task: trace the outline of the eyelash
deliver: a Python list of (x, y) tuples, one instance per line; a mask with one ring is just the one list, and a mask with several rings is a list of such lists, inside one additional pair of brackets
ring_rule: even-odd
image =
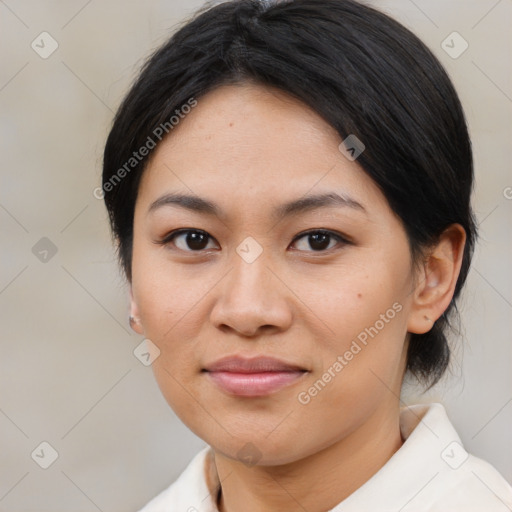
[[(333, 231), (322, 229), (314, 229), (299, 234), (293, 239), (292, 244), (296, 242), (296, 241), (313, 234), (319, 234), (326, 235), (336, 240), (341, 246), (348, 245), (352, 243), (339, 233)], [(156, 241), (157, 244), (166, 246), (172, 242), (179, 235), (191, 233), (198, 233), (206, 236), (210, 240), (214, 239), (206, 232), (199, 229), (186, 229), (182, 228), (173, 231), (168, 234), (161, 240)], [(304, 252), (319, 253), (330, 253), (337, 246), (328, 249), (316, 251), (314, 250)], [(201, 253), (205, 251), (205, 249), (197, 250), (185, 250), (177, 248), (180, 251), (192, 253)]]

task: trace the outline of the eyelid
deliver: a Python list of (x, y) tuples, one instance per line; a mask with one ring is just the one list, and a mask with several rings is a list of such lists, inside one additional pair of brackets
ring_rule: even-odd
[[(342, 245), (350, 245), (354, 243), (347, 237), (336, 231), (323, 228), (313, 228), (302, 232), (296, 235), (292, 241), (291, 245), (302, 238), (310, 234), (325, 234), (337, 240)], [(185, 234), (190, 232), (199, 233), (207, 236), (209, 240), (213, 240), (218, 244), (215, 238), (207, 232), (201, 229), (195, 228), (179, 228), (168, 233), (161, 239), (153, 241), (155, 243), (161, 245), (167, 245), (176, 237), (182, 234)], [(306, 252), (319, 254), (331, 252), (336, 246), (329, 249), (321, 251), (298, 251), (301, 252)], [(177, 249), (185, 252), (201, 254), (207, 251), (207, 249), (203, 249), (198, 251), (185, 251)]]
[(324, 228), (317, 228), (315, 229), (309, 229), (305, 231), (300, 233), (293, 239), (292, 243), (301, 238), (310, 234), (314, 234), (319, 233), (328, 235), (332, 237), (345, 244), (352, 244), (353, 242), (346, 236), (336, 231), (331, 230)]
[[(201, 229), (195, 228), (179, 228), (168, 233), (160, 239), (154, 240), (154, 244), (165, 245), (171, 242), (172, 239), (182, 234), (191, 233), (189, 232), (199, 233), (205, 235), (210, 239), (216, 241), (214, 237), (207, 232)], [(204, 252), (204, 250), (200, 251), (185, 251), (188, 252)]]

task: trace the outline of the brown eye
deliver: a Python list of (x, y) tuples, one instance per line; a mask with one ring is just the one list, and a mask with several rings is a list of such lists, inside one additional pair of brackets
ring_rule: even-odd
[(323, 252), (336, 246), (336, 243), (332, 244), (330, 243), (335, 242), (339, 244), (344, 245), (348, 243), (343, 237), (336, 233), (324, 230), (317, 230), (304, 233), (297, 237), (294, 241), (305, 239), (306, 243), (303, 245), (307, 245), (313, 250), (303, 249), (298, 250), (305, 250), (309, 252)]
[(164, 239), (161, 243), (167, 245), (172, 242), (178, 249), (189, 252), (196, 252), (201, 251), (207, 248), (208, 242), (211, 238), (207, 233), (199, 230), (181, 229), (173, 232)]
[[(185, 229), (180, 229), (172, 232), (163, 239), (157, 243), (167, 246), (170, 244), (174, 246), (178, 249), (187, 252), (200, 252), (213, 247), (208, 247), (208, 242), (215, 239), (207, 233), (201, 230)], [(300, 235), (295, 238), (294, 242), (297, 246), (297, 241), (304, 239), (305, 240), (299, 250), (310, 252), (325, 252), (335, 247), (337, 244), (342, 246), (351, 243), (338, 233), (325, 230), (314, 230)]]

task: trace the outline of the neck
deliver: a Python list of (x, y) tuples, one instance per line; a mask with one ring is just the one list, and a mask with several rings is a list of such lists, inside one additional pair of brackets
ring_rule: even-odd
[(403, 443), (399, 426), (399, 409), (397, 405), (384, 411), (378, 411), (362, 425), (348, 436), (309, 456), (285, 465), (277, 466), (258, 466), (248, 467), (238, 461), (215, 452), (215, 464), (222, 486), (221, 498), (218, 506), (220, 512), (270, 512), (286, 510), (290, 512), (302, 512), (306, 510), (313, 512), (330, 510), (359, 488), (385, 464)]

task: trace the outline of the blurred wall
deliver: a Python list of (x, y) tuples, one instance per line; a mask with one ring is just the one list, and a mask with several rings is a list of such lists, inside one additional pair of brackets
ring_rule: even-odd
[[(175, 26), (204, 2), (196, 0), (106, 1), (90, 0), (0, 1), (0, 125), (1, 163), (0, 212), (1, 234), (0, 301), (1, 327), (0, 388), (0, 511), (17, 512), (101, 511), (106, 512), (135, 511), (173, 481), (204, 443), (182, 425), (160, 395), (150, 367), (144, 366), (132, 353), (143, 339), (128, 329), (126, 288), (115, 261), (104, 206), (92, 193), (99, 184), (102, 150), (113, 114), (146, 55), (164, 41)], [(407, 403), (441, 400), (469, 450), (492, 463), (512, 483), (512, 311), (511, 240), (512, 180), (510, 156), (512, 96), (510, 23), (512, 18), (512, 3), (508, 0), (376, 0), (372, 3), (399, 20), (421, 37), (447, 67), (464, 104), (474, 144), (477, 181), (474, 203), (482, 235), (462, 303), (463, 339), (457, 340), (453, 374), (426, 395), (407, 387), (402, 398)]]

